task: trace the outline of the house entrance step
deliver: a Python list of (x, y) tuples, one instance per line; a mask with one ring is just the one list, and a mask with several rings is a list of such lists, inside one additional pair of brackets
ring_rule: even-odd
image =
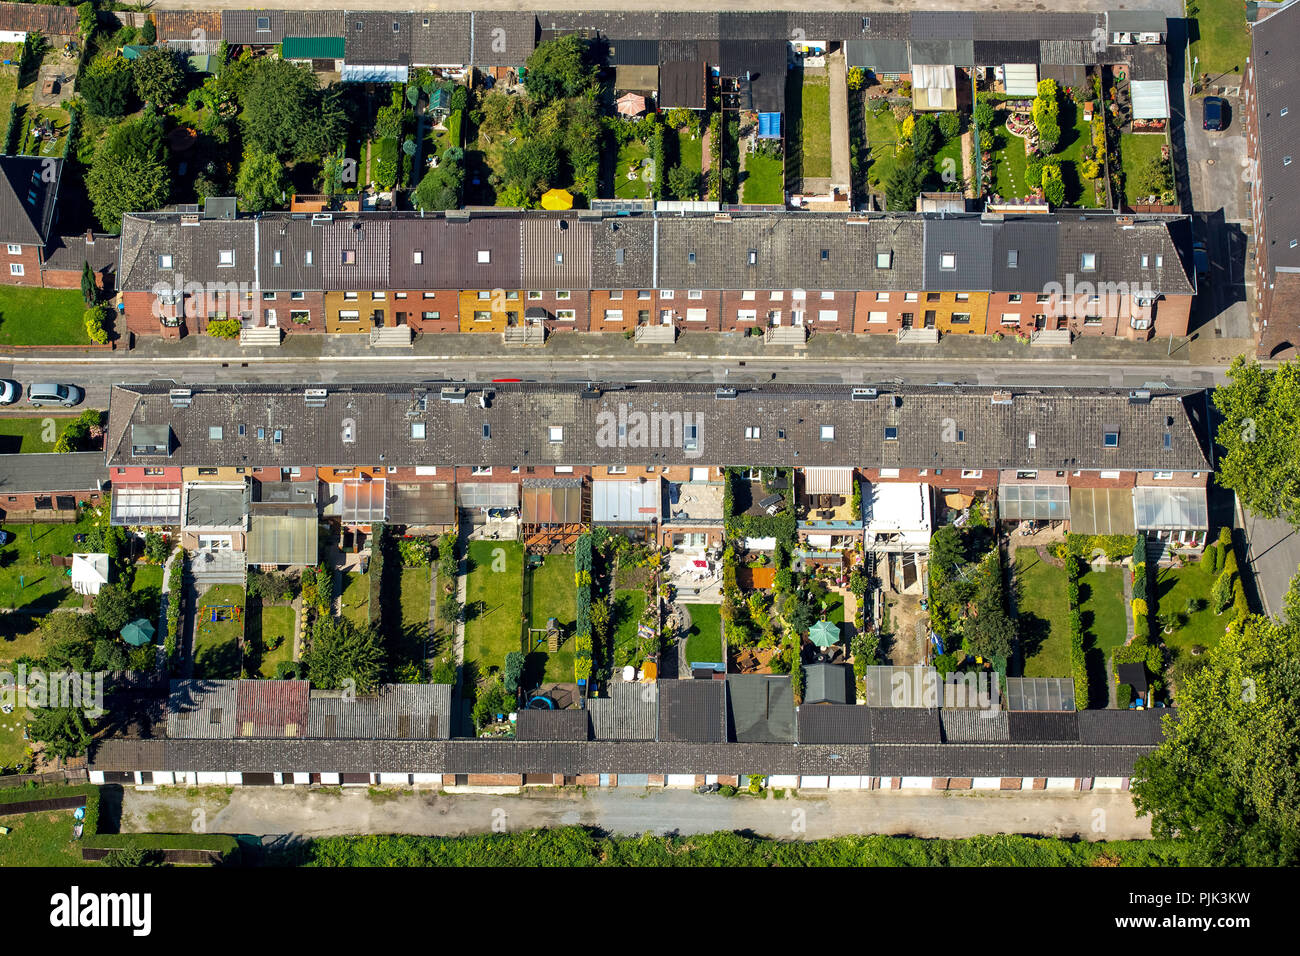
[(807, 329), (803, 326), (784, 326), (780, 327), (772, 327), (765, 330), (764, 337), (765, 345), (772, 346), (804, 346), (807, 341)]
[(672, 325), (640, 325), (635, 330), (635, 342), (647, 344), (671, 344), (675, 342), (676, 328)]
[(1068, 347), (1071, 342), (1071, 333), (1069, 329), (1049, 330), (1044, 329), (1031, 333), (1030, 345), (1048, 347), (1054, 346), (1061, 347)]
[(403, 348), (412, 346), (413, 334), (411, 327), (406, 325), (374, 328), (370, 333), (370, 343), (372, 347), (388, 347)]
[(527, 346), (542, 346), (545, 342), (545, 327), (541, 325), (529, 325), (520, 327), (507, 328), (504, 333), (504, 343), (508, 346), (522, 347)]
[(937, 344), (939, 340), (939, 331), (935, 328), (914, 328), (899, 328), (897, 335), (897, 342), (901, 344)]
[(282, 332), (279, 328), (265, 327), (244, 328), (240, 332), (240, 347), (249, 347), (280, 346), (282, 339)]

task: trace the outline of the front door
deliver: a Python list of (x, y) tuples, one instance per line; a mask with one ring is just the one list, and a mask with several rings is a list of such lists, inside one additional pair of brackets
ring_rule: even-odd
[(924, 318), (924, 327), (928, 329), (934, 328), (936, 323), (936, 311), (926, 311)]
[(903, 313), (901, 319), (901, 327), (905, 329), (909, 329), (913, 327), (914, 317), (914, 313)]
[(265, 315), (266, 319), (266, 326), (273, 329), (278, 327), (278, 321), (275, 309), (267, 310)]
[(1034, 318), (1034, 327), (1036, 331), (1041, 331), (1045, 329), (1046, 325), (1046, 315), (1042, 314), (1037, 314)]

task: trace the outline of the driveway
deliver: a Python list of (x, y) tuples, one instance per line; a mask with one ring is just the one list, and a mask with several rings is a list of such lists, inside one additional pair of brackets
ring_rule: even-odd
[(321, 836), (372, 833), (458, 835), (581, 824), (620, 834), (685, 834), (745, 830), (770, 837), (810, 839), (859, 834), (887, 834), (942, 838), (1007, 833), (1102, 839), (1149, 838), (1149, 820), (1136, 818), (1128, 794), (1116, 792), (1059, 792), (805, 791), (779, 799), (697, 794), (688, 790), (531, 789), (518, 794), (442, 793), (431, 791), (249, 787), (226, 792), (223, 788), (137, 790), (129, 787), (123, 794), (122, 832), (145, 832), (187, 820), (196, 832)]

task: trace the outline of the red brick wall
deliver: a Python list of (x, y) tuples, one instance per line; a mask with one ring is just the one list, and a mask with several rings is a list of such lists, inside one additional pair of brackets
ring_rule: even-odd
[[(902, 325), (902, 315), (910, 312), (913, 316), (913, 327), (920, 328), (923, 324), (924, 313), (920, 292), (914, 293), (918, 301), (905, 301), (908, 293), (901, 291), (882, 292), (872, 291), (863, 291), (856, 293), (853, 322), (853, 331), (861, 333), (882, 333), (895, 334)], [(886, 320), (882, 322), (870, 322), (871, 312), (886, 312)], [(888, 295), (888, 300), (877, 301), (877, 294)]]
[[(9, 254), (6, 243), (0, 252), (3, 256), (3, 264), (0, 264), (0, 282), (10, 285), (39, 287), (42, 283), (40, 247), (35, 245), (21, 244), (18, 254)], [(11, 275), (10, 264), (22, 264), (24, 273), (20, 276)]]
[[(628, 290), (602, 290), (592, 291), (589, 296), (589, 327), (591, 331), (622, 331), (634, 328), (638, 322), (638, 312), (647, 311), (646, 324), (658, 324), (658, 305), (655, 290)], [(623, 314), (622, 322), (615, 320), (606, 322), (604, 313), (608, 310), (621, 310)], [(648, 292), (648, 298), (638, 299), (638, 291)], [(622, 299), (614, 298), (614, 291), (621, 291)]]
[[(659, 324), (658, 311), (670, 310), (674, 313), (673, 323), (682, 331), (721, 331), (722, 293), (717, 291), (702, 290), (701, 299), (690, 299), (686, 289), (674, 290), (673, 298), (665, 299), (661, 293), (658, 298), (657, 311), (652, 313), (652, 324)], [(688, 310), (698, 310), (705, 309), (705, 316), (703, 320), (687, 320)]]
[(144, 467), (140, 466), (122, 466), (109, 469), (109, 476), (115, 484), (156, 483), (163, 484), (180, 482), (182, 478), (182, 471), (180, 467), (162, 467), (162, 475), (146, 475)]
[[(46, 494), (28, 493), (20, 493), (12, 495), (0, 494), (0, 518), (10, 513), (35, 511), (36, 506), (35, 501), (38, 497), (51, 499), (51, 505), (58, 505), (54, 499), (61, 495), (73, 497), (77, 503), (85, 501), (93, 505), (100, 501), (100, 494), (97, 490), (93, 491), (84, 490), (75, 492), (66, 491)], [(51, 515), (58, 513), (56, 509), (51, 511)]]
[[(454, 290), (408, 290), (406, 299), (398, 299), (394, 293), (391, 305), (392, 314), (405, 313), (405, 322), (417, 332), (427, 333), (446, 332), (455, 332), (459, 330), (459, 308), (458, 293)], [(438, 313), (438, 318), (426, 320), (422, 317), (424, 312)], [(432, 298), (425, 298), (425, 292), (431, 292)]]
[[(288, 334), (299, 332), (325, 332), (324, 292), (303, 291), (301, 299), (293, 300), (291, 291), (278, 291), (274, 300), (263, 300), (260, 293), (255, 296), (255, 316), (259, 325), (265, 325), (267, 321), (267, 311), (274, 310), (276, 314), (277, 325)], [(291, 313), (305, 311), (309, 314), (309, 323), (299, 323), (291, 319)]]
[[(532, 292), (526, 291), (522, 316), (526, 315), (527, 309), (540, 307), (546, 310), (547, 314), (545, 324), (549, 331), (588, 331), (590, 321), (590, 294), (583, 290), (569, 290), (569, 299), (560, 299), (555, 290), (531, 290), (535, 292), (541, 291), (541, 298), (529, 298)], [(575, 317), (571, 320), (559, 320), (556, 316), (560, 310), (571, 310)]]

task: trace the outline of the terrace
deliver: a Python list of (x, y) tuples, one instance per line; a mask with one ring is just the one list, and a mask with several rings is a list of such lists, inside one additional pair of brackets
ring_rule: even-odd
[(669, 554), (664, 580), (675, 588), (677, 603), (720, 603), (722, 599), (722, 563), (699, 553), (673, 551)]
[(665, 524), (680, 523), (712, 523), (721, 524), (723, 517), (723, 484), (719, 482), (692, 482), (668, 483), (669, 517)]

